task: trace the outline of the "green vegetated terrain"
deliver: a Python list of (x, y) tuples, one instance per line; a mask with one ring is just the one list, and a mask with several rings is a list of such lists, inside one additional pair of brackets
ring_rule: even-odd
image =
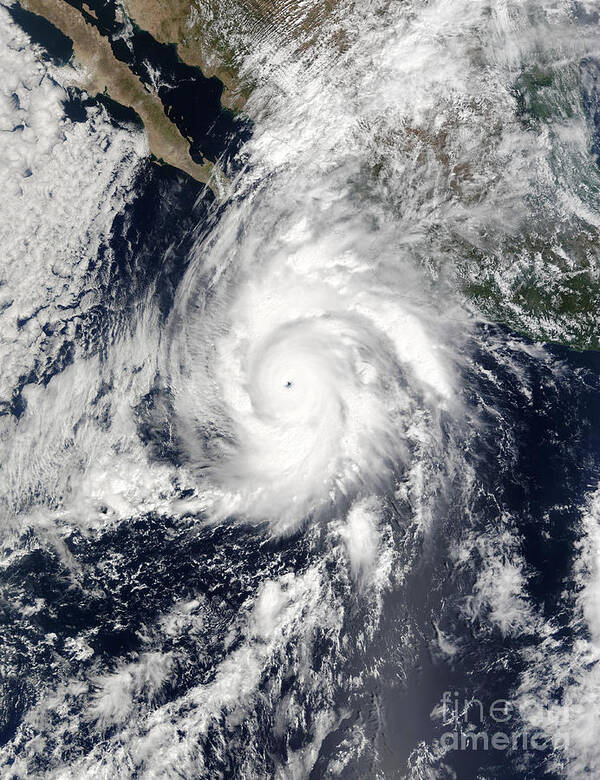
[[(557, 69), (536, 67), (523, 72), (513, 85), (518, 118), (524, 131), (538, 137), (540, 144), (548, 145), (548, 168), (551, 174), (543, 186), (531, 194), (519, 228), (506, 235), (493, 237), (483, 249), (471, 246), (466, 248), (460, 270), (464, 293), (477, 308), (491, 320), (500, 321), (536, 340), (558, 342), (580, 349), (600, 349), (599, 327), (600, 293), (600, 171), (593, 137), (599, 130), (584, 110), (583, 78), (581, 64), (571, 64)], [(575, 122), (586, 130), (583, 144), (569, 138), (568, 128)], [(593, 101), (597, 96), (588, 94), (588, 100)]]

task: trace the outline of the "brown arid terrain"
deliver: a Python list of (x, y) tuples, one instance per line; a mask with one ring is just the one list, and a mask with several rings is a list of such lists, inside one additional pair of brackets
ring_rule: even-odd
[[(241, 64), (248, 51), (267, 38), (291, 42), (299, 49), (305, 49), (313, 43), (338, 0), (328, 0), (318, 3), (302, 3), (297, 0), (196, 0), (126, 0), (122, 10), (136, 27), (149, 33), (160, 43), (174, 45), (180, 60), (190, 66), (199, 68), (205, 77), (217, 77), (224, 85), (221, 101), (224, 107), (235, 112), (242, 112), (252, 87), (251, 76), (240, 77)], [(96, 18), (94, 10), (84, 3), (84, 13), (64, 0), (22, 0), (22, 7), (45, 18), (72, 40), (80, 85), (91, 94), (105, 94), (121, 105), (132, 108), (144, 124), (150, 150), (156, 159), (182, 170), (200, 182), (208, 184), (217, 196), (222, 189), (223, 176), (213, 160), (198, 164), (189, 155), (189, 142), (166, 114), (158, 96), (150, 92), (128, 66), (115, 57), (109, 42), (89, 20)]]
[(269, 37), (280, 42), (294, 40), (300, 49), (308, 48), (318, 37), (328, 16), (338, 4), (340, 0), (322, 0), (303, 3), (299, 0), (195, 0), (171, 0), (125, 0), (125, 10), (135, 24), (148, 32), (160, 42), (174, 44), (181, 60), (187, 64), (200, 67), (206, 77), (217, 76), (225, 86), (222, 101), (224, 106), (233, 110), (242, 110), (252, 85), (240, 79), (240, 62), (247, 50), (255, 47)]
[(211, 183), (214, 166), (209, 161), (201, 165), (193, 161), (189, 154), (189, 143), (165, 114), (159, 98), (147, 90), (139, 79), (125, 64), (114, 57), (109, 41), (99, 33), (97, 29), (87, 22), (77, 9), (62, 0), (23, 0), (23, 6), (28, 10), (44, 17), (73, 41), (75, 58), (80, 67), (82, 86), (91, 94), (107, 94), (115, 101), (134, 110), (142, 120), (147, 136), (150, 150), (157, 159), (180, 169), (202, 183)]
[(173, 0), (169, 2), (158, 0), (126, 0), (125, 11), (136, 25), (149, 33), (160, 43), (175, 44), (179, 58), (190, 66), (199, 67), (205, 76), (210, 77), (215, 76), (221, 80), (225, 87), (222, 98), (223, 105), (233, 110), (242, 110), (245, 101), (243, 91), (240, 87), (235, 68), (231, 65), (232, 56), (223, 45), (218, 47), (217, 37), (211, 30), (210, 21), (219, 18), (208, 7), (201, 12), (200, 7), (189, 0)]

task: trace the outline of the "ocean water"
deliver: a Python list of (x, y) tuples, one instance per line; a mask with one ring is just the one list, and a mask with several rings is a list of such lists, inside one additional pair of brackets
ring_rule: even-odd
[[(593, 245), (598, 225), (597, 20), (593, 5), (552, 2), (437, 2), (340, 4), (316, 31), (307, 26), (312, 4), (293, 6), (284, 33), (247, 26), (233, 6), (219, 6), (220, 33), (237, 42), (240, 68), (254, 83), (244, 123), (219, 109), (219, 87), (177, 62), (172, 50), (117, 22), (113, 6), (93, 7), (134, 71), (145, 74), (192, 143), (192, 154), (221, 158), (230, 180), (224, 203), (179, 171), (153, 163), (136, 118), (106, 99), (93, 100), (74, 87), (68, 43), (14, 7), (1, 10), (5, 194), (0, 291), (0, 493), (3, 535), (0, 574), (0, 766), (5, 777), (473, 778), (586, 777), (598, 774), (599, 609), (600, 356), (531, 338), (572, 339), (568, 298), (575, 280), (595, 273)], [(494, 324), (473, 290), (502, 297), (511, 326)]]

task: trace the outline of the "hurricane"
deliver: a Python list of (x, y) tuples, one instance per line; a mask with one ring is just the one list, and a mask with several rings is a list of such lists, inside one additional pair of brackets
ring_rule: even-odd
[[(177, 425), (189, 467), (210, 485), (221, 512), (242, 512), (245, 516), (271, 520), (281, 528), (315, 513), (329, 512), (339, 500), (359, 494), (382, 491), (401, 470), (410, 466), (410, 450), (426, 443), (445, 408), (451, 404), (451, 373), (437, 327), (415, 312), (405, 289), (415, 285), (407, 269), (389, 269), (398, 291), (379, 281), (374, 271), (356, 251), (353, 240), (340, 240), (324, 222), (319, 203), (314, 214), (289, 213), (286, 234), (270, 241), (271, 225), (261, 215), (272, 211), (271, 193), (233, 218), (259, 222), (259, 236), (248, 239), (256, 253), (252, 258), (240, 257), (227, 236), (241, 229), (251, 234), (253, 228), (224, 223), (224, 247), (217, 246), (208, 276), (194, 263), (182, 285), (183, 293), (173, 313), (173, 328), (178, 331), (168, 349), (169, 379)], [(362, 250), (378, 254), (380, 267), (385, 267), (384, 249), (376, 236)], [(327, 206), (328, 218), (337, 206)]]
[(244, 97), (243, 117), (207, 120), (199, 103), (180, 108), (173, 54), (164, 41), (163, 62), (144, 61), (128, 8), (90, 3), (121, 62), (135, 53), (132, 69), (147, 92), (164, 100), (166, 118), (179, 117), (192, 148), (221, 144), (206, 184), (156, 160), (152, 134), (105, 98), (76, 86), (81, 65), (49, 55), (9, 2), (0, 8), (3, 48), (0, 114), (5, 141), (0, 164), (9, 179), (1, 221), (0, 300), (0, 506), (2, 514), (0, 697), (0, 768), (5, 777), (317, 778), (584, 777), (597, 773), (598, 529), (600, 390), (596, 295), (600, 217), (598, 12), (593, 3), (560, 0), (250, 3), (221, 0), (196, 5), (185, 29), (202, 20), (218, 55), (229, 51)]

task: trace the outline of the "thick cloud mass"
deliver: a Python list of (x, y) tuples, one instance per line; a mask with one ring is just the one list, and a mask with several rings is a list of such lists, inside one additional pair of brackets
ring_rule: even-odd
[[(408, 301), (384, 286), (352, 246), (306, 216), (298, 215), (281, 239), (256, 238), (258, 256), (240, 271), (236, 259), (246, 249), (238, 244), (228, 216), (220, 228), (225, 239), (231, 234), (231, 265), (214, 290), (205, 291), (206, 279), (194, 265), (189, 272), (187, 291), (175, 315), (177, 332), (170, 362), (178, 371), (170, 376), (178, 423), (193, 469), (217, 488), (219, 512), (233, 511), (254, 519), (269, 519), (282, 529), (316, 511), (332, 511), (340, 497), (382, 489), (408, 465), (410, 448), (433, 432), (440, 412), (451, 393), (450, 375), (434, 331), (428, 334), (422, 319), (412, 312)], [(272, 203), (263, 197), (253, 209), (243, 202), (245, 230), (252, 232)], [(401, 286), (404, 278), (401, 263), (395, 277)]]

